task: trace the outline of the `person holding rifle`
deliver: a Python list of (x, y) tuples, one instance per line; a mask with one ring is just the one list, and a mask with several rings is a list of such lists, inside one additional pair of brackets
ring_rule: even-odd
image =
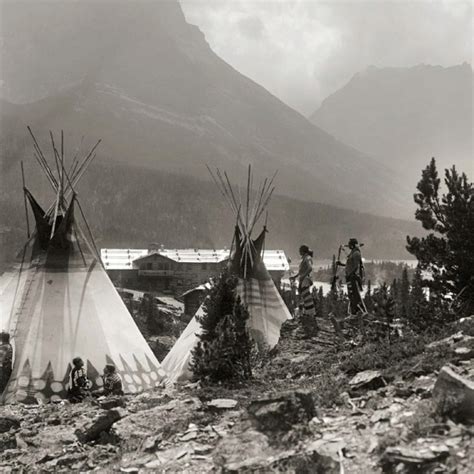
[(300, 306), (302, 306), (302, 312), (301, 319), (303, 327), (307, 336), (310, 337), (312, 332), (312, 328), (315, 327), (315, 318), (316, 316), (313, 296), (311, 292), (311, 288), (313, 284), (312, 278), (313, 262), (313, 251), (306, 245), (301, 245), (299, 251), (301, 258), (298, 273), (289, 279), (292, 281), (298, 280), (298, 291), (300, 299)]
[(339, 261), (338, 260), (337, 265), (345, 266), (345, 273), (346, 281), (350, 303), (350, 312), (355, 315), (360, 311), (365, 312), (365, 306), (363, 302), (361, 294), (362, 288), (362, 282), (364, 275), (364, 269), (358, 239), (350, 238), (347, 246), (348, 246), (350, 250), (345, 264)]

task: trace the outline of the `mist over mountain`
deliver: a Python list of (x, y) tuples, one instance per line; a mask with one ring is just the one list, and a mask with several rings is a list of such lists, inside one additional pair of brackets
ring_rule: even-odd
[(464, 65), (449, 67), (419, 65), (411, 68), (370, 68), (354, 76), (348, 84), (324, 100), (321, 106), (310, 118), (313, 122), (339, 139), (371, 155), (402, 172), (410, 184), (415, 184), (420, 170), (433, 155), (442, 169), (454, 164), (472, 178), (474, 174), (473, 147), (473, 95), (474, 77), (471, 65)]
[(112, 2), (84, 3), (9, 3), (3, 6), (3, 25), (1, 49), (3, 81), (1, 91), (4, 100), (18, 105), (13, 116), (2, 117), (3, 124), (10, 120), (32, 125), (40, 136), (47, 136), (49, 129), (64, 129), (70, 138), (79, 142), (83, 135), (91, 139), (102, 138), (101, 154), (103, 159), (208, 179), (205, 163), (225, 168), (235, 175), (242, 176), (248, 163), (254, 163), (263, 175), (279, 170), (279, 192), (289, 196), (383, 215), (411, 217), (411, 191), (383, 163), (341, 143), (273, 96), (263, 88), (240, 74), (212, 52), (198, 28), (187, 23), (177, 2)]

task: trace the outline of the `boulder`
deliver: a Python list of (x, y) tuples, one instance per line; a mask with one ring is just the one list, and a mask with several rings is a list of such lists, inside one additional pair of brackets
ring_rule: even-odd
[(433, 465), (443, 460), (449, 456), (449, 449), (440, 449), (420, 448), (414, 449), (406, 447), (387, 447), (380, 462), (384, 472), (429, 472), (436, 472), (429, 469), (434, 467)]
[(349, 382), (352, 391), (367, 390), (376, 390), (387, 385), (380, 371), (376, 370), (367, 370), (357, 373)]
[(16, 430), (20, 428), (20, 421), (17, 419), (13, 417), (9, 416), (3, 416), (1, 417), (0, 418), (0, 433), (5, 433), (11, 430)]
[(307, 423), (316, 415), (316, 411), (313, 398), (311, 392), (306, 390), (291, 391), (284, 392), (266, 397), (252, 402), (248, 407), (248, 412), (251, 416), (256, 424), (257, 428), (262, 431), (289, 431), (293, 425), (300, 423)]
[(455, 348), (454, 353), (456, 357), (460, 360), (469, 360), (473, 358), (474, 358), (474, 348), (466, 347), (463, 346)]
[(209, 407), (221, 409), (230, 409), (235, 408), (238, 402), (236, 400), (230, 399), (214, 399), (207, 403)]
[(293, 450), (288, 450), (269, 457), (260, 456), (252, 457), (246, 457), (242, 460), (236, 462), (225, 464), (222, 468), (222, 473), (261, 472), (290, 472), (303, 473), (326, 474), (339, 474), (341, 470), (339, 462), (335, 461), (331, 457), (322, 455), (315, 451), (308, 450), (301, 452), (297, 452)]
[(444, 366), (441, 370), (433, 390), (433, 397), (438, 413), (454, 419), (462, 423), (474, 423), (474, 382), (461, 376), (448, 366)]
[(123, 413), (118, 410), (109, 410), (97, 416), (94, 420), (87, 423), (82, 427), (76, 430), (75, 433), (80, 442), (84, 443), (93, 441), (99, 439), (102, 432), (107, 431), (112, 427), (112, 425), (123, 417)]

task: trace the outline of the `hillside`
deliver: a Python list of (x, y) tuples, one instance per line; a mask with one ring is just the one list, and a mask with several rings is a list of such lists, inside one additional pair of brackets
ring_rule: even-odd
[(199, 29), (187, 23), (178, 2), (165, 2), (114, 2), (114, 9), (108, 2), (86, 3), (79, 2), (42, 4), (7, 3), (2, 9), (3, 25), (1, 50), (3, 83), (0, 90), (3, 99), (12, 104), (1, 106), (10, 113), (2, 119), (2, 126), (11, 119), (23, 126), (14, 131), (22, 135), (24, 125), (31, 124), (41, 136), (47, 136), (49, 129), (64, 129), (72, 142), (78, 143), (83, 135), (90, 139), (103, 138), (102, 159), (208, 179), (204, 163), (215, 164), (240, 174), (250, 161), (267, 175), (279, 168), (279, 192), (289, 196), (389, 216), (411, 217), (411, 192), (384, 164), (338, 141), (230, 66), (213, 53)]
[[(203, 247), (220, 248), (231, 245), (234, 218), (216, 187), (198, 179), (154, 170), (145, 170), (130, 166), (95, 162), (84, 177), (79, 190), (79, 196), (99, 246), (104, 247), (145, 247), (150, 243), (155, 242), (172, 248), (189, 247)], [(405, 248), (405, 236), (420, 233), (419, 226), (413, 222), (380, 217), (337, 208), (332, 206), (301, 201), (278, 195), (273, 197), (269, 208), (268, 235), (267, 247), (284, 249), (296, 259), (299, 245), (306, 243), (314, 248), (317, 258), (331, 258), (340, 243), (346, 243), (349, 236), (357, 236), (365, 245), (365, 255), (369, 258), (408, 258)], [(10, 244), (3, 248), (5, 258), (17, 249), (25, 234), (24, 214), (19, 169), (15, 169), (14, 179), (8, 181), (0, 194), (0, 222), (11, 227)], [(28, 158), (25, 165), (27, 184), (46, 206), (53, 198), (45, 179), (38, 170), (38, 165)]]
[(415, 183), (420, 169), (427, 164), (432, 156), (436, 157), (442, 168), (455, 164), (472, 177), (474, 169), (473, 157), (473, 90), (474, 80), (471, 65), (464, 64), (448, 68), (422, 65), (410, 68), (379, 68), (371, 67), (353, 77), (348, 84), (327, 98), (311, 118), (314, 123), (341, 140), (377, 158), (403, 172), (411, 184)]

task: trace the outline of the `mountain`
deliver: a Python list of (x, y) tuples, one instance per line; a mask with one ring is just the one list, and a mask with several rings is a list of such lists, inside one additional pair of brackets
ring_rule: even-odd
[[(234, 69), (213, 53), (199, 29), (187, 23), (178, 2), (102, 2), (84, 2), (7, 2), (2, 7), (2, 39), (1, 43), (2, 75), (1, 97), (11, 104), (2, 106), (2, 124), (15, 123), (16, 138), (9, 136), (4, 140), (20, 142), (26, 124), (31, 124), (40, 137), (47, 137), (49, 129), (64, 129), (69, 142), (79, 143), (84, 134), (90, 141), (102, 137), (101, 160), (207, 179), (206, 163), (227, 169), (234, 175), (244, 175), (247, 163), (253, 163), (258, 171), (267, 175), (279, 170), (279, 192), (289, 196), (389, 216), (410, 216), (411, 190), (380, 159), (376, 160), (340, 142)], [(18, 159), (3, 150), (1, 157), (3, 170), (13, 166)]]
[(314, 123), (344, 142), (353, 146), (404, 172), (407, 179), (412, 186), (419, 177), (421, 168), (426, 166), (431, 157), (435, 157), (442, 168), (455, 164), (472, 178), (474, 174), (473, 147), (473, 94), (474, 76), (470, 65), (464, 64), (459, 66), (448, 67), (419, 65), (411, 68), (370, 68), (356, 75), (342, 88), (324, 100), (320, 107), (310, 118)]

